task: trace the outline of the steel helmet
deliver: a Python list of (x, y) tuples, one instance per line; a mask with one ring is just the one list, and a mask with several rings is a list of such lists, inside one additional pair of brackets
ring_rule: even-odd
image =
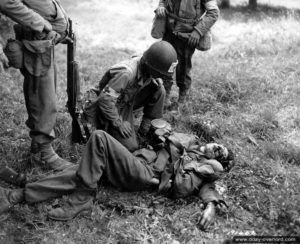
[(176, 51), (175, 50), (171, 44), (165, 41), (154, 42), (143, 54), (143, 59), (146, 65), (150, 68), (150, 73), (152, 69), (152, 71), (157, 72), (163, 76), (172, 77), (178, 63)]

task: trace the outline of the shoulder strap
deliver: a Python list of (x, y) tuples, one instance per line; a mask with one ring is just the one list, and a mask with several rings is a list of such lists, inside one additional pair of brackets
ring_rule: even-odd
[(201, 14), (201, 0), (195, 0), (197, 1), (196, 8), (196, 19), (198, 20)]
[(196, 10), (196, 15), (195, 24), (198, 24), (202, 18), (206, 15), (206, 11), (204, 11), (204, 12), (201, 16), (201, 0), (195, 0), (197, 1)]
[(167, 8), (168, 6), (171, 11), (172, 12), (173, 12), (173, 8), (174, 8), (172, 0), (165, 0)]

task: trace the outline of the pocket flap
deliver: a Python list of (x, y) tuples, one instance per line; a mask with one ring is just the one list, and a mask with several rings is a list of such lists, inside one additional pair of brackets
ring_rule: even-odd
[(23, 43), (26, 49), (31, 52), (34, 53), (45, 53), (52, 45), (53, 47), (52, 40), (37, 40), (35, 41), (23, 40)]

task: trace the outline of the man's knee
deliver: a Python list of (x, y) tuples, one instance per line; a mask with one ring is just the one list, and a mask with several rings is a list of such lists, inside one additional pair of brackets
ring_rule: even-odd
[(104, 138), (108, 135), (105, 131), (101, 130), (96, 130), (92, 132), (91, 137), (92, 138)]
[(93, 131), (90, 137), (88, 142), (91, 142), (89, 143), (93, 142), (95, 143), (97, 141), (101, 141), (105, 140), (106, 136), (107, 133), (105, 131), (101, 130), (96, 130), (94, 131)]

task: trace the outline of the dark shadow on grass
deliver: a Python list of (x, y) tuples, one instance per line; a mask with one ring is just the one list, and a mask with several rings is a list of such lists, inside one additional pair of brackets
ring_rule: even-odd
[(231, 21), (248, 22), (249, 20), (254, 21), (261, 21), (267, 18), (277, 19), (285, 17), (286, 18), (292, 16), (297, 19), (300, 19), (300, 9), (292, 9), (284, 7), (278, 6), (261, 5), (263, 4), (259, 5), (258, 4), (257, 10), (251, 10), (249, 7), (245, 6), (239, 6), (228, 8), (221, 9), (221, 14), (222, 18), (228, 21)]

